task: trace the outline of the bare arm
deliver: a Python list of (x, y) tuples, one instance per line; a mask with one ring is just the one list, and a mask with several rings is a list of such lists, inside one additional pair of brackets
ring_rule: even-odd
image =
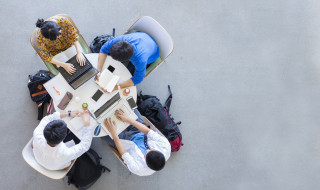
[(59, 61), (53, 58), (52, 57), (51, 63), (52, 63), (59, 66), (64, 67), (66, 66), (66, 63)]
[(65, 63), (57, 60), (56, 59), (52, 59), (51, 62), (52, 63), (54, 64), (62, 67), (70, 74), (74, 73), (76, 70), (73, 65), (69, 63)]
[(82, 50), (78, 41), (75, 41), (74, 43), (77, 53), (77, 58), (76, 56), (77, 61), (80, 65), (81, 66), (85, 65), (86, 60), (82, 53)]
[(107, 54), (101, 53), (99, 53), (98, 60), (97, 68), (99, 72), (101, 72), (104, 64), (107, 58)]
[(124, 147), (119, 138), (119, 137), (116, 132), (115, 126), (115, 122), (110, 119), (112, 118), (108, 118), (106, 119), (105, 119), (104, 123), (106, 126), (109, 132), (111, 133), (112, 137), (113, 138), (117, 148), (121, 156), (125, 153), (126, 153), (126, 151)]
[(146, 135), (148, 134), (151, 129), (148, 128), (148, 127), (141, 123), (130, 118), (129, 119), (128, 124), (129, 122), (131, 126), (132, 125), (136, 127), (140, 131)]
[[(120, 88), (121, 89), (129, 87), (134, 86), (134, 84), (132, 80), (131, 79), (127, 79), (129, 80), (122, 82), (123, 83), (119, 84)], [(118, 90), (118, 86), (116, 85), (113, 90), (113, 91)], [(107, 91), (103, 89), (105, 92)]]
[[(80, 113), (80, 112), (76, 110), (77, 111), (71, 111), (71, 117), (75, 117), (79, 115)], [(60, 112), (60, 118), (63, 118), (68, 116), (68, 112)]]

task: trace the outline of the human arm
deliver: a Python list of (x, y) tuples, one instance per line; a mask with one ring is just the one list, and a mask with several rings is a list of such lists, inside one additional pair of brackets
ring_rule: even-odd
[[(134, 84), (131, 79), (127, 79), (129, 80), (123, 82), (118, 85), (116, 85), (112, 91), (112, 92), (116, 90), (118, 90), (118, 86), (121, 88), (119, 89), (127, 88), (133, 86), (134, 86)], [(103, 91), (106, 92), (107, 92), (107, 90), (102, 88)]]
[[(71, 111), (70, 115), (71, 117), (75, 117), (79, 115), (81, 113), (77, 110), (73, 111)], [(60, 118), (63, 118), (68, 116), (69, 115), (68, 112), (60, 112)]]
[(135, 127), (140, 131), (146, 135), (148, 134), (151, 129), (148, 128), (148, 127), (141, 123), (135, 120), (131, 119), (128, 115), (123, 112), (123, 110), (119, 109), (120, 110), (116, 110), (115, 114), (118, 119), (125, 122), (129, 123), (129, 124), (134, 126)]
[(84, 128), (82, 133), (82, 137), (80, 143), (69, 148), (68, 149), (68, 156), (70, 159), (71, 160), (75, 159), (79, 157), (84, 153), (89, 150), (92, 140), (94, 128), (93, 126), (90, 126), (90, 117), (88, 112), (84, 112), (80, 114), (84, 123)]
[(53, 58), (52, 58), (50, 62), (56, 65), (63, 67), (69, 74), (73, 74), (76, 70), (72, 64), (70, 63), (65, 63), (57, 60)]
[(108, 130), (111, 134), (112, 137), (119, 152), (121, 156), (125, 153), (126, 153), (126, 151), (123, 145), (120, 140), (118, 134), (117, 136), (115, 122), (110, 119), (112, 118), (106, 118), (104, 122), (104, 123)]
[(80, 65), (81, 66), (85, 65), (86, 60), (83, 54), (82, 53), (81, 47), (78, 41), (75, 41), (74, 44), (77, 52), (77, 56), (76, 57), (77, 61)]

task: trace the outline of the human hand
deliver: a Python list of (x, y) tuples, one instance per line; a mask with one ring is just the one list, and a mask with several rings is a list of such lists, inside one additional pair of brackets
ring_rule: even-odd
[(71, 115), (70, 113), (71, 117), (74, 117), (79, 116), (80, 112), (77, 110), (73, 111), (71, 111)]
[(84, 66), (86, 61), (86, 60), (83, 54), (81, 53), (77, 53), (76, 60), (77, 58), (77, 62), (81, 65), (79, 66)]
[(104, 123), (108, 130), (111, 134), (112, 136), (116, 134), (116, 126), (115, 122), (110, 119), (112, 118), (106, 118), (104, 121)]
[(110, 92), (105, 89), (101, 87), (101, 88), (104, 92), (108, 94), (109, 93), (114, 92), (116, 90), (120, 90), (120, 86), (118, 85), (116, 85), (111, 92)]
[(85, 111), (81, 113), (81, 117), (83, 121), (85, 126), (89, 126), (90, 124), (90, 116), (88, 112), (89, 111)]
[(124, 122), (128, 122), (128, 124), (131, 118), (125, 113), (124, 112), (122, 109), (119, 109), (115, 111), (115, 116), (120, 120)]
[(99, 81), (99, 80), (101, 73), (102, 72), (97, 72), (99, 73), (95, 76), (94, 80)]
[(72, 64), (70, 63), (65, 63), (63, 67), (67, 72), (71, 75), (76, 72), (76, 70)]

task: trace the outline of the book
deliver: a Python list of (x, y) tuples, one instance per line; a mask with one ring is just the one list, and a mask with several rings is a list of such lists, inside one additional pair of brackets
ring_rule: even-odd
[(100, 87), (106, 89), (108, 92), (112, 92), (115, 86), (116, 86), (118, 81), (119, 81), (120, 77), (112, 73), (107, 69), (105, 69), (101, 74), (99, 78), (99, 81), (96, 81), (96, 82)]
[[(76, 116), (78, 117), (75, 117), (68, 122), (69, 123), (68, 127), (72, 132), (74, 134), (81, 140), (82, 136), (82, 134), (84, 127), (84, 123), (81, 117), (80, 116)], [(98, 124), (90, 115), (90, 126), (93, 126), (94, 128), (98, 126)]]
[(76, 55), (77, 53), (75, 46), (74, 45), (72, 46), (66, 50), (62, 52), (61, 52), (53, 57), (53, 59), (56, 59), (57, 60), (65, 63), (66, 62)]

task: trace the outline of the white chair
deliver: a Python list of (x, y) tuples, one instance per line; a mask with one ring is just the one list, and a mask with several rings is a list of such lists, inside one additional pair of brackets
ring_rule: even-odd
[(33, 142), (33, 138), (30, 139), (30, 140), (24, 148), (22, 152), (22, 156), (26, 163), (32, 168), (41, 174), (51, 179), (56, 180), (63, 179), (67, 174), (73, 165), (74, 164), (74, 160), (72, 163), (67, 169), (58, 170), (54, 171), (55, 170), (49, 170), (41, 166), (36, 160), (33, 153), (32, 142)]
[(152, 17), (148, 16), (144, 16), (139, 19), (127, 30), (125, 34), (127, 33), (131, 33), (137, 31), (145, 32), (146, 33), (150, 35), (156, 42), (159, 48), (160, 58), (161, 59), (158, 59), (147, 68), (145, 77), (146, 77), (157, 67), (163, 62), (164, 62), (167, 57), (172, 53), (174, 48), (173, 41), (169, 33), (155, 20)]

